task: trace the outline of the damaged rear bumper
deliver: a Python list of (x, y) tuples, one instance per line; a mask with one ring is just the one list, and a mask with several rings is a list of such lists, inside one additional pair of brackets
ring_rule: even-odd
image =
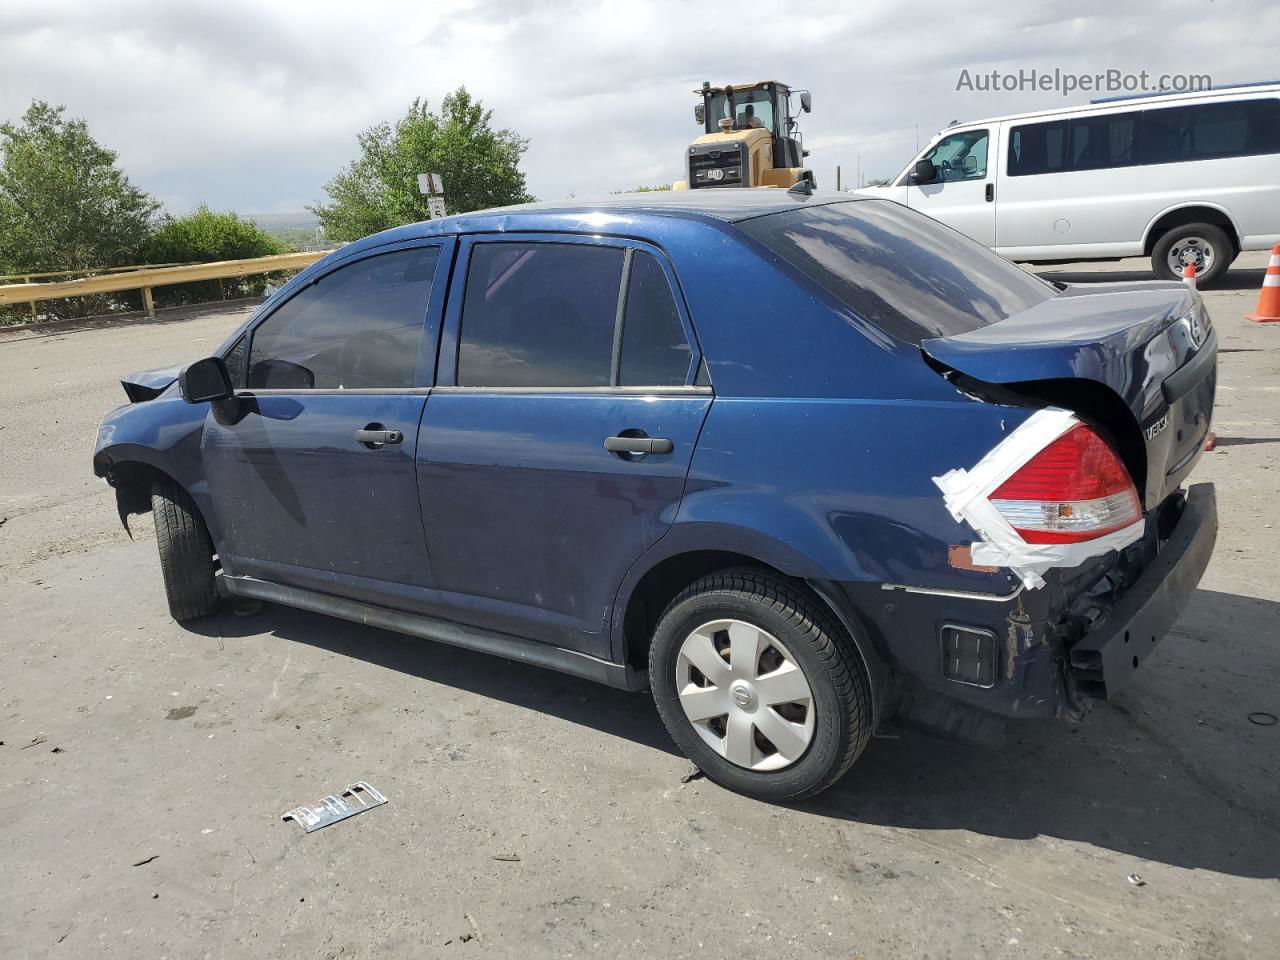
[[(1120, 553), (1112, 552), (1077, 568), (1050, 570), (1045, 588), (1032, 590), (1019, 587), (1007, 595), (977, 594), (919, 587), (843, 584), (851, 606), (862, 612), (885, 662), (891, 692), (886, 713), (927, 727), (950, 729), (993, 716), (1017, 719), (1081, 718), (1091, 700), (1105, 699), (1123, 687), (1184, 610), (1212, 555), (1218, 528), (1213, 484), (1199, 484), (1171, 497), (1149, 516), (1145, 537)], [(949, 629), (964, 628), (963, 658), (949, 645)]]
[(1214, 547), (1218, 527), (1214, 486), (1206, 483), (1190, 486), (1180, 518), (1160, 550), (1135, 583), (1118, 598), (1099, 622), (1069, 648), (1067, 668), (1069, 678), (1077, 693), (1096, 699), (1108, 699), (1128, 684), (1138, 668), (1180, 616), (1208, 565)]

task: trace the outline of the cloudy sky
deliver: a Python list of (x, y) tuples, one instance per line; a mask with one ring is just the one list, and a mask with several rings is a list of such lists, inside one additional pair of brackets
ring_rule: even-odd
[(837, 163), (851, 186), (860, 162), (864, 177), (892, 175), (910, 159), (916, 146), (948, 122), (1086, 101), (1089, 93), (956, 91), (962, 73), (1037, 71), (1207, 73), (1218, 84), (1280, 77), (1280, 5), (1270, 0), (1169, 0), (1161, 4), (1115, 0), (1026, 0), (1014, 6), (922, 0), (718, 4), (528, 0), (344, 0), (220, 0), (216, 3), (129, 0), (0, 0), (0, 118), (16, 118), (33, 97), (64, 105), (119, 155), (130, 176), (178, 214), (202, 203), (243, 212), (292, 212), (323, 198), (322, 184), (354, 155), (357, 131), (401, 114), (416, 95), (433, 102), (462, 83), (494, 110), (496, 125), (513, 127), (532, 141), (524, 165), (532, 193), (543, 198), (582, 196), (679, 177), (683, 147), (696, 134), (691, 91), (703, 81), (781, 80), (813, 91), (814, 112), (801, 121), (820, 186), (833, 186)]

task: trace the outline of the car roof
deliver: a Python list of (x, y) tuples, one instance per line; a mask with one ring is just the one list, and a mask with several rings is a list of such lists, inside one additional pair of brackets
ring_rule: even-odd
[(719, 225), (738, 222), (785, 211), (837, 203), (862, 202), (866, 199), (835, 191), (816, 191), (810, 195), (794, 194), (779, 188), (715, 188), (709, 189), (612, 194), (591, 199), (573, 198), (555, 201), (544, 201), (482, 210), (401, 226), (358, 240), (341, 248), (344, 256), (369, 248), (395, 242), (432, 236), (487, 232), (553, 231), (590, 234), (619, 219), (670, 218), (693, 219)]
[(687, 190), (651, 191), (614, 194), (587, 199), (572, 198), (556, 201), (541, 201), (477, 212), (466, 216), (501, 215), (519, 215), (545, 213), (589, 213), (596, 211), (662, 214), (705, 217), (726, 222), (735, 222), (772, 213), (843, 200), (847, 195), (831, 191), (799, 196), (777, 187), (723, 188)]

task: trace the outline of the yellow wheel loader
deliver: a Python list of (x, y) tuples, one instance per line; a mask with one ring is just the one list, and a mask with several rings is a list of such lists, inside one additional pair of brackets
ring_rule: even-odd
[(704, 134), (693, 141), (686, 153), (686, 179), (673, 183), (673, 189), (689, 189), (760, 186), (790, 188), (804, 181), (811, 190), (816, 184), (812, 172), (802, 165), (807, 154), (791, 108), (791, 96), (798, 96), (801, 112), (811, 111), (811, 96), (808, 90), (792, 91), (787, 85), (774, 81), (762, 81), (757, 83), (716, 87), (705, 81), (701, 89), (693, 91), (703, 99), (694, 109), (696, 121), (704, 127)]

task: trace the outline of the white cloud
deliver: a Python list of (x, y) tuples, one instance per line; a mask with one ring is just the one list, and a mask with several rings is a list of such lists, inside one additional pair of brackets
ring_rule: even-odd
[(354, 155), (357, 131), (401, 114), (416, 95), (434, 102), (462, 83), (494, 110), (496, 122), (531, 138), (525, 165), (532, 193), (549, 198), (596, 193), (677, 178), (684, 146), (695, 134), (692, 90), (703, 81), (783, 80), (813, 90), (815, 110), (801, 121), (821, 185), (832, 186), (837, 163), (851, 182), (859, 159), (866, 176), (894, 174), (911, 157), (917, 126), (922, 141), (948, 121), (1054, 106), (1065, 101), (1055, 93), (957, 93), (959, 71), (1021, 68), (1209, 73), (1219, 83), (1274, 77), (1274, 38), (1280, 35), (1280, 8), (1263, 0), (1175, 0), (1158, 8), (1142, 3), (1031, 0), (1007, 11), (976, 3), (811, 2), (792, 6), (747, 1), (725, 6), (662, 2), (512, 2), (489, 0), (324, 2), (225, 0), (216, 7), (138, 0), (104, 4), (63, 0), (6, 0), (0, 11), (0, 117), (15, 118), (33, 97), (64, 104), (114, 150), (132, 177), (178, 212), (202, 202), (249, 212), (295, 210), (322, 197), (322, 183)]

